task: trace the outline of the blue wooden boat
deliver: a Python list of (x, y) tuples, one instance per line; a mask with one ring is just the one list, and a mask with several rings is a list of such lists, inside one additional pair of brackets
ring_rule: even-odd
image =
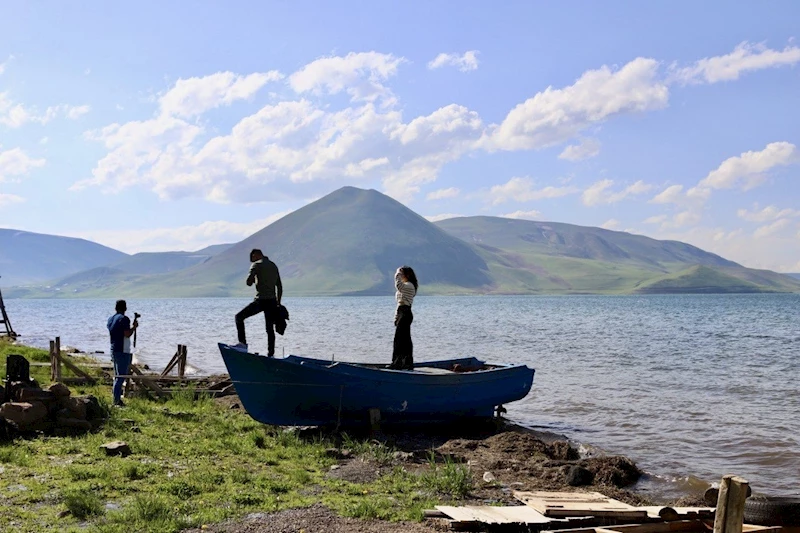
[(527, 395), (533, 383), (534, 370), (524, 365), (489, 365), (475, 357), (418, 363), (409, 371), (387, 369), (385, 365), (327, 361), (291, 355), (284, 358), (274, 358), (243, 352), (221, 343), (219, 349), (243, 406), (251, 417), (260, 422), (275, 425), (354, 426), (370, 424), (370, 409), (379, 409), (381, 420), (390, 423), (418, 423), (451, 421), (464, 418), (492, 418), (497, 406), (521, 399)]

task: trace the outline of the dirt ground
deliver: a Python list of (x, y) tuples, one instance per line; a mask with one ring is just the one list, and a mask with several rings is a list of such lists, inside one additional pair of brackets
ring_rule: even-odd
[[(450, 460), (468, 464), (473, 475), (475, 488), (466, 500), (457, 505), (520, 505), (513, 495), (514, 491), (546, 490), (551, 491), (596, 491), (632, 505), (654, 504), (641, 495), (625, 489), (635, 483), (641, 473), (633, 462), (624, 457), (616, 456), (582, 458), (563, 435), (538, 432), (508, 423), (499, 425), (492, 423), (479, 427), (438, 427), (433, 431), (389, 431), (353, 436), (368, 437), (398, 450), (391, 464), (380, 465), (360, 457), (347, 456), (340, 459), (338, 467), (328, 474), (355, 483), (368, 483), (391, 471), (394, 466), (401, 465), (411, 472), (418, 472), (430, 468), (430, 454), (433, 449), (437, 461)], [(307, 508), (251, 515), (243, 520), (210, 526), (202, 531), (233, 533), (256, 532), (357, 532), (430, 532), (447, 530), (447, 521), (432, 519), (419, 523), (393, 523), (376, 520), (361, 520), (339, 517), (320, 504)], [(295, 429), (300, 437), (312, 439), (320, 434), (317, 428)], [(702, 499), (684, 498), (670, 505), (704, 506)], [(216, 400), (230, 408), (239, 408), (237, 396), (229, 396)]]

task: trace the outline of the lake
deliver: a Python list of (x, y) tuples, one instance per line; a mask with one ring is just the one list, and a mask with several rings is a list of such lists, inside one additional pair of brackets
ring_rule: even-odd
[[(665, 497), (699, 491), (731, 472), (749, 480), (755, 492), (774, 495), (800, 495), (800, 295), (513, 296), (438, 297), (421, 294), (414, 302), (415, 321), (412, 327), (416, 361), (473, 355), (492, 362), (523, 363), (536, 368), (533, 390), (524, 400), (508, 405), (508, 417), (525, 425), (566, 435), (590, 453), (624, 454), (650, 474), (636, 487)], [(285, 336), (278, 336), (276, 354), (294, 354), (347, 361), (390, 362), (394, 307), (393, 296), (379, 297), (285, 298), (291, 316)], [(142, 313), (135, 357), (154, 368), (164, 368), (179, 343), (187, 345), (190, 370), (202, 374), (226, 372), (215, 343), (237, 341), (233, 316), (248, 299), (152, 299), (128, 301), (129, 314)], [(46, 348), (50, 339), (60, 335), (62, 344), (88, 351), (108, 351), (106, 320), (114, 312), (112, 300), (5, 300), (12, 324), (25, 343)], [(266, 336), (261, 316), (247, 320), (249, 350), (266, 354)]]

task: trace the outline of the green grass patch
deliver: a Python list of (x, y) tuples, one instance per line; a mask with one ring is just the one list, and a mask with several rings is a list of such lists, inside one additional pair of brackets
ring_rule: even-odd
[[(441, 494), (458, 494), (457, 482), (431, 484), (422, 476), (399, 468), (369, 484), (352, 484), (326, 475), (335, 461), (325, 451), (336, 443), (321, 437), (309, 442), (298, 437), (297, 433), (259, 424), (242, 411), (227, 409), (208, 397), (195, 398), (193, 392), (181, 392), (165, 402), (131, 397), (123, 409), (111, 408), (111, 385), (71, 386), (73, 395), (94, 394), (108, 411), (109, 420), (96, 432), (72, 437), (46, 437), (0, 442), (0, 495), (4, 497), (0, 512), (0, 531), (24, 531), (173, 532), (241, 517), (254, 512), (270, 512), (306, 506), (321, 501), (342, 515), (393, 520), (421, 520), (422, 510), (440, 503)], [(382, 442), (344, 437), (344, 447), (353, 450), (362, 460), (389, 465), (395, 450)], [(48, 353), (0, 341), (0, 360), (4, 365), (6, 353), (20, 353), (40, 361)], [(129, 457), (107, 457), (99, 446), (111, 440), (124, 440), (133, 452)], [(30, 367), (34, 376), (44, 388), (49, 384), (49, 367)], [(442, 472), (439, 477), (453, 476)]]

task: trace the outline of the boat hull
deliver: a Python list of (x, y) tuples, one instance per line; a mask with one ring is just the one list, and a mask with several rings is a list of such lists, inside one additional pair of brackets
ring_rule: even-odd
[(263, 423), (275, 425), (327, 425), (354, 426), (370, 424), (369, 409), (380, 409), (381, 420), (390, 423), (418, 423), (450, 421), (465, 418), (491, 418), (496, 406), (520, 399), (527, 395), (533, 383), (534, 370), (522, 365), (516, 365), (464, 372), (451, 372), (447, 370), (458, 364), (463, 369), (482, 367), (482, 362), (474, 358), (457, 359), (414, 365), (420, 371), (397, 371), (375, 366), (331, 362), (295, 356), (272, 358), (239, 351), (220, 343), (220, 351), (243, 406), (251, 417)]

